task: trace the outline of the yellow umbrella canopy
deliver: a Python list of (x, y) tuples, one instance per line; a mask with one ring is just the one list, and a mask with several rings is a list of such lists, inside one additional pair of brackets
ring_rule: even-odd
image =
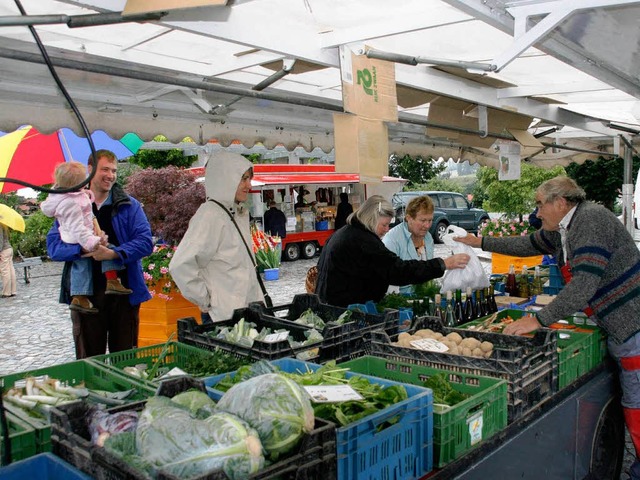
[(21, 232), (25, 232), (25, 222), (22, 216), (15, 210), (8, 206), (4, 204), (0, 204), (0, 224), (4, 225), (10, 228)]

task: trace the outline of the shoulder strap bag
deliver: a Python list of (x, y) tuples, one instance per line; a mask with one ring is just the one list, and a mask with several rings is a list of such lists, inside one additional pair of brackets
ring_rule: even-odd
[(250, 248), (245, 239), (234, 217), (225, 206), (216, 200), (209, 198), (208, 200), (216, 204), (221, 207), (224, 212), (228, 215), (236, 229), (245, 247), (251, 261), (254, 267), (255, 271), (261, 290), (262, 290), (266, 306), (269, 308), (273, 307), (273, 302), (266, 289), (263, 281), (257, 269), (257, 265), (256, 264)]

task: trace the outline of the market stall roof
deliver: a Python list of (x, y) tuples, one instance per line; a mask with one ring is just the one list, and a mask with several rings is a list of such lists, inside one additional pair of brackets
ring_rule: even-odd
[[(254, 172), (254, 176), (252, 180), (252, 186), (280, 185), (308, 185), (351, 184), (359, 183), (360, 175), (356, 173), (335, 173), (335, 165), (304, 165), (282, 164), (258, 164), (253, 166)], [(394, 182), (405, 183), (405, 179), (396, 177), (384, 176), (382, 182)], [(196, 175), (204, 175), (204, 167), (195, 167), (190, 170)]]
[[(390, 153), (464, 159), (494, 166), (498, 163), (493, 145), (477, 146), (480, 127), (464, 132), (434, 128), (433, 106), (456, 100), (468, 105), (450, 126), (466, 125), (484, 106), (492, 111), (517, 113), (544, 145), (525, 152), (529, 160), (544, 166), (580, 161), (614, 149), (619, 134), (635, 139), (640, 131), (640, 65), (637, 47), (640, 43), (640, 2), (627, 0), (393, 0), (234, 0), (223, 6), (173, 10), (159, 19), (144, 23), (123, 23), (72, 28), (85, 14), (122, 12), (126, 0), (21, 0), (27, 15), (59, 15), (58, 24), (40, 24), (35, 27), (72, 98), (76, 101), (91, 130), (103, 129), (115, 138), (134, 131), (147, 141), (160, 132), (176, 143), (188, 135), (201, 145), (214, 138), (225, 146), (236, 140), (249, 148), (259, 141), (270, 149), (281, 143), (289, 151), (300, 146), (309, 151), (318, 147), (328, 153), (333, 147), (333, 112), (343, 111), (339, 48), (345, 46), (394, 59), (400, 121), (389, 124)], [(29, 30), (12, 17), (21, 14), (13, 2), (1, 2), (0, 7), (0, 130), (10, 131), (27, 122), (46, 132), (67, 126), (81, 134), (78, 124), (44, 65)]]

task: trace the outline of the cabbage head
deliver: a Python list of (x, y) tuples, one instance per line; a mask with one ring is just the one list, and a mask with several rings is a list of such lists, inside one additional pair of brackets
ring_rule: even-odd
[(270, 373), (251, 378), (233, 386), (227, 391), (219, 401), (217, 406), (218, 410), (229, 412), (245, 420), (249, 425), (257, 430), (262, 444), (272, 460), (277, 460), (280, 455), (287, 453), (296, 447), (304, 434), (309, 432), (313, 429), (315, 420), (312, 406), (308, 394), (295, 382), (280, 374)]
[(261, 444), (256, 431), (240, 418), (224, 412), (217, 412), (203, 420), (193, 418), (187, 410), (165, 397), (153, 397), (148, 399), (145, 409), (141, 412), (136, 432), (136, 452), (156, 468), (181, 478), (192, 478), (214, 470), (222, 469), (231, 480), (244, 479), (264, 467)]
[(197, 418), (203, 419), (206, 418), (215, 412), (215, 402), (209, 397), (207, 393), (197, 390), (189, 390), (178, 394), (171, 398), (172, 402), (176, 403), (185, 407)]

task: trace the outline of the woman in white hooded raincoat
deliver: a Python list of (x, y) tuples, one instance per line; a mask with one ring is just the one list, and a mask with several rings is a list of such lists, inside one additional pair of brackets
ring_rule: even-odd
[(251, 162), (237, 153), (219, 152), (212, 155), (206, 165), (205, 184), (207, 199), (199, 208), (190, 221), (189, 226), (170, 263), (170, 274), (184, 297), (198, 306), (203, 313), (208, 313), (214, 322), (230, 319), (234, 309), (246, 307), (249, 302), (264, 301), (253, 262), (238, 231), (229, 216), (213, 199), (222, 204), (233, 216), (247, 244), (251, 247), (251, 239), (248, 209), (241, 204), (247, 200), (253, 175)]

